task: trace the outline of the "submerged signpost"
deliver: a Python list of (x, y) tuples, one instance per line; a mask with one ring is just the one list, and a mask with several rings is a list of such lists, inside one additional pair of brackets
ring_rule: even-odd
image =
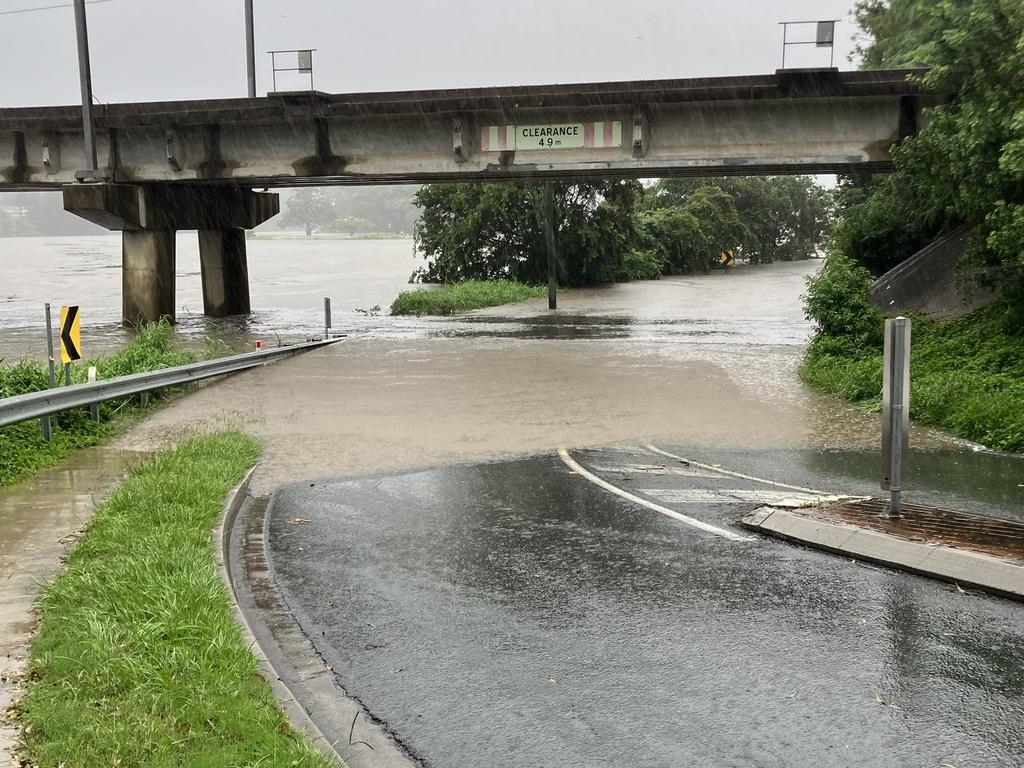
[(892, 516), (900, 516), (901, 496), (906, 475), (909, 432), (910, 378), (911, 321), (903, 316), (885, 320), (882, 425), (882, 489), (890, 491), (891, 497), (889, 511)]

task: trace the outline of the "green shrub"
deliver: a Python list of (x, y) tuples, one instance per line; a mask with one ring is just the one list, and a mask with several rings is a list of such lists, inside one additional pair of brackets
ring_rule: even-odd
[(633, 250), (626, 254), (617, 281), (622, 282), (634, 280), (648, 280), (659, 279), (663, 272), (665, 264), (654, 249), (643, 249), (641, 250)]
[(847, 340), (857, 346), (880, 347), (884, 328), (881, 314), (870, 300), (872, 281), (870, 273), (840, 253), (831, 253), (821, 271), (807, 280), (807, 291), (804, 298), (806, 317), (815, 322), (821, 335)]
[(391, 315), (447, 315), (474, 309), (517, 303), (546, 295), (546, 288), (530, 286), (510, 280), (468, 280), (431, 289), (402, 292), (391, 305)]

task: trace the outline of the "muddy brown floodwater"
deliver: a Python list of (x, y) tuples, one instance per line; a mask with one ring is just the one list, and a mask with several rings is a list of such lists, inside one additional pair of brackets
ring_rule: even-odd
[[(197, 431), (234, 426), (246, 428), (264, 441), (265, 455), (255, 486), (259, 493), (289, 480), (530, 453), (564, 445), (587, 446), (653, 440), (720, 448), (871, 447), (878, 441), (878, 419), (800, 385), (795, 372), (812, 328), (803, 316), (800, 297), (819, 261), (789, 263), (566, 292), (554, 314), (540, 301), (476, 312), (454, 318), (394, 318), (355, 311), (389, 304), (414, 266), (409, 241), (257, 241), (250, 244), (254, 317), (241, 321), (209, 321), (182, 311), (180, 331), (187, 339), (214, 332), (237, 341), (256, 334), (272, 338), (275, 318), (291, 319), (278, 327), (282, 334), (317, 332), (321, 296), (333, 294), (335, 328), (351, 334), (339, 345), (210, 386), (156, 413), (117, 440), (117, 448), (156, 450)], [(117, 326), (116, 247), (105, 256), (109, 329)], [(917, 447), (953, 445), (946, 436), (919, 428), (913, 438)], [(198, 292), (198, 276), (183, 276), (178, 285), (186, 304), (189, 290)], [(179, 270), (191, 258), (179, 251)]]

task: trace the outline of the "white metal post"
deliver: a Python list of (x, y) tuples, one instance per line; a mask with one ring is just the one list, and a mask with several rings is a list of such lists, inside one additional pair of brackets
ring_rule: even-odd
[(909, 427), (911, 322), (907, 318), (897, 317), (886, 321), (885, 330), (883, 386), (883, 403), (882, 488), (890, 491), (890, 514), (896, 516), (900, 515), (903, 485), (905, 481)]

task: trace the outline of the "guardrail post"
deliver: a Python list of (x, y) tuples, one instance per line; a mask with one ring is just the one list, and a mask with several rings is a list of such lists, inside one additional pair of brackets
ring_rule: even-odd
[[(95, 402), (89, 405), (91, 419), (98, 423), (100, 422), (100, 404)], [(87, 373), (88, 383), (95, 383), (97, 378), (97, 367), (89, 367)]]
[[(52, 390), (56, 385), (54, 354), (52, 334), (52, 320), (50, 303), (45, 303), (45, 316), (47, 340), (48, 360), (49, 386)], [(52, 415), (47, 415), (41, 418), (41, 428), (44, 439), (48, 442), (52, 442)]]

